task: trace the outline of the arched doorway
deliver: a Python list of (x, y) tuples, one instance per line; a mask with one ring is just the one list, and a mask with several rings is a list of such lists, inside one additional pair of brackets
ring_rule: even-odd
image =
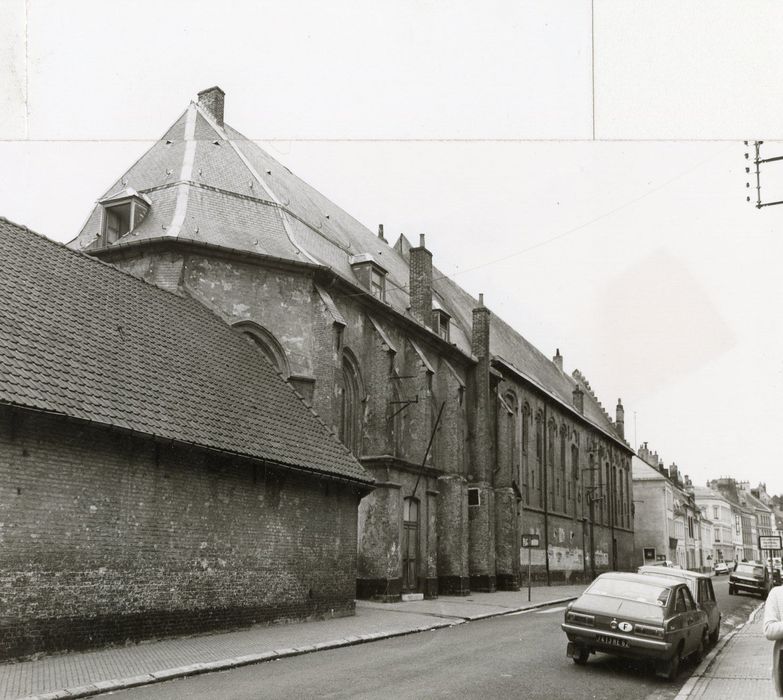
[(403, 524), (402, 568), (403, 572), (403, 579), (402, 584), (403, 592), (412, 592), (418, 589), (419, 510), (419, 501), (415, 498), (404, 498)]

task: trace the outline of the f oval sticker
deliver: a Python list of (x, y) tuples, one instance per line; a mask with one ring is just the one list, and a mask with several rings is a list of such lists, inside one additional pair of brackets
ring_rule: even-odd
[(618, 626), (621, 631), (626, 632), (630, 632), (633, 630), (633, 626), (631, 623), (627, 622), (623, 621), (625, 622), (620, 622)]

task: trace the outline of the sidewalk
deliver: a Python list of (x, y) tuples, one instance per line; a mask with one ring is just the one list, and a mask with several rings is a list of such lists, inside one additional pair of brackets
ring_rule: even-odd
[(749, 620), (741, 629), (724, 637), (715, 649), (706, 658), (683, 687), (675, 700), (696, 699), (720, 700), (724, 699), (751, 698), (758, 700), (774, 699), (776, 696), (771, 678), (772, 660), (772, 643), (763, 636), (763, 604), (754, 611)]
[(95, 651), (54, 655), (32, 661), (0, 664), (0, 698), (36, 697), (41, 698), (66, 698), (85, 697), (109, 691), (306, 653), (445, 627), (549, 604), (566, 602), (579, 596), (585, 586), (533, 587), (531, 603), (527, 603), (527, 589), (517, 592), (475, 593), (466, 597), (442, 596), (437, 599), (386, 604), (357, 600), (355, 616), (312, 622), (253, 627), (246, 630), (156, 641)]

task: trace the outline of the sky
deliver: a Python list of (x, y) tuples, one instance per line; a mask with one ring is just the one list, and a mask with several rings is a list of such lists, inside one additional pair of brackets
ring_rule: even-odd
[[(106, 3), (0, 0), (0, 215), (64, 243), (76, 235), (98, 197), (175, 121), (198, 91), (216, 84), (226, 91), (226, 121), (374, 231), (383, 222), (387, 239), (424, 233), (438, 270), (449, 275), (551, 357), (559, 347), (566, 371), (581, 370), (611, 414), (619, 397), (625, 406), (626, 436), (633, 447), (644, 442), (700, 485), (721, 475), (766, 484), (770, 493), (783, 493), (783, 468), (773, 447), (783, 415), (783, 322), (780, 314), (783, 205), (758, 209), (748, 203), (746, 139), (763, 139), (762, 157), (783, 155), (783, 63), (778, 59), (783, 10), (778, 2), (697, 2), (589, 0), (472, 3), (413, 1), (375, 3), (148, 1)], [(783, 161), (762, 169), (762, 199), (783, 199)]]

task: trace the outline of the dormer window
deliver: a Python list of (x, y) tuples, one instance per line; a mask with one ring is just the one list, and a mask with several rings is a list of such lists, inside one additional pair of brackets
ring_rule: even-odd
[(350, 256), (349, 262), (360, 285), (372, 294), (372, 296), (382, 301), (385, 301), (385, 284), (387, 271), (376, 262), (372, 255), (365, 253), (360, 255)]
[(381, 300), (385, 300), (385, 275), (376, 269), (372, 269), (371, 274), (371, 292), (373, 296)]
[(111, 245), (138, 226), (149, 211), (151, 204), (150, 200), (132, 189), (128, 188), (122, 191), (104, 199), (99, 202), (103, 209), (101, 235), (104, 245)]
[(435, 308), (432, 312), (433, 331), (447, 342), (450, 342), (450, 315), (441, 308)]

